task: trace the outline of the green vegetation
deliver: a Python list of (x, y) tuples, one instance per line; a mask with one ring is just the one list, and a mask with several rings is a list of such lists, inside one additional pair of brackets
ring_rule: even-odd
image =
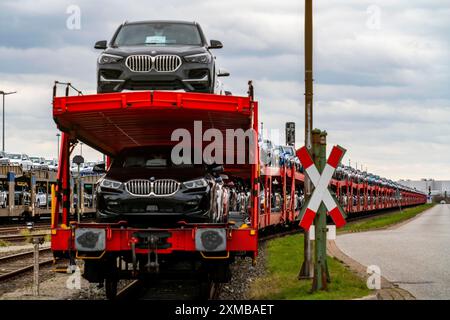
[(0, 247), (4, 247), (12, 245), (7, 241), (1, 240), (0, 240)]
[(337, 230), (340, 232), (353, 232), (364, 231), (383, 228), (405, 221), (414, 217), (420, 213), (432, 207), (435, 204), (424, 204), (416, 207), (407, 208), (401, 211), (397, 210), (390, 213), (390, 214), (377, 217), (361, 221), (352, 222), (348, 223), (345, 227)]
[(33, 237), (33, 236), (37, 235), (42, 236), (40, 235), (44, 236), (44, 240), (46, 241), (50, 241), (51, 239), (51, 235), (48, 233), (47, 232), (43, 233), (43, 232), (39, 230), (35, 230), (31, 231), (28, 229), (22, 229), (20, 232), (21, 235), (25, 237), (25, 242), (28, 243), (32, 243)]
[(51, 242), (51, 234), (47, 234), (46, 236), (45, 234), (44, 241), (47, 242)]
[(312, 299), (316, 300), (320, 299), (325, 300), (338, 299), (351, 299), (358, 298), (369, 295), (371, 291), (367, 287), (365, 281), (359, 277), (338, 261), (330, 257), (328, 259), (331, 281), (328, 285), (328, 291), (322, 291), (311, 293), (312, 280), (298, 280), (297, 276), (300, 269), (303, 256), (303, 235), (299, 234), (298, 235), (288, 236), (269, 241), (266, 248), (267, 252), (266, 266), (268, 271), (266, 276), (258, 279), (252, 283), (249, 292), (249, 298), (254, 299), (275, 299), (300, 300)]

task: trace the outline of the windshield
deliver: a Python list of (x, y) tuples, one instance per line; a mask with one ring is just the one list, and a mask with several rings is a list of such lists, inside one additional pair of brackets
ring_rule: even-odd
[(293, 156), (296, 154), (294, 153), (292, 148), (288, 147), (282, 147), (283, 152)]
[(166, 45), (185, 45), (202, 46), (202, 40), (198, 28), (192, 24), (168, 23), (146, 23), (144, 24), (135, 24), (125, 25), (121, 28), (114, 41), (115, 46), (153, 45), (163, 46)]
[[(167, 167), (176, 168), (193, 168), (200, 165), (193, 165), (193, 152), (191, 152), (191, 162), (189, 163), (173, 164), (171, 157), (171, 148), (159, 147), (161, 148), (154, 148), (130, 149), (124, 152), (118, 157), (113, 161), (112, 167), (117, 168), (169, 168)], [(179, 160), (173, 160), (176, 162)]]
[(8, 158), (12, 159), (16, 159), (20, 160), (21, 159), (21, 155), (19, 154), (12, 154), (8, 156), (10, 157)]
[(33, 162), (40, 162), (40, 159), (36, 157), (30, 157), (30, 160)]

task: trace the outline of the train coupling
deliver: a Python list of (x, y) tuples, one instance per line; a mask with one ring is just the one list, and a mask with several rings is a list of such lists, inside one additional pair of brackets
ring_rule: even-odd
[(146, 268), (149, 273), (159, 273), (159, 266), (157, 248), (158, 250), (158, 239), (159, 238), (154, 235), (150, 235), (147, 239), (148, 245), (148, 251)]

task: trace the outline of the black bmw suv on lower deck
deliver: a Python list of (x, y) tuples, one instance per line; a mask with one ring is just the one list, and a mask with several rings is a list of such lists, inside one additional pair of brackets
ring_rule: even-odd
[(218, 85), (217, 76), (229, 76), (228, 72), (216, 70), (215, 58), (210, 49), (222, 48), (222, 42), (213, 39), (208, 43), (199, 24), (192, 22), (170, 21), (144, 21), (142, 22), (126, 22), (119, 27), (110, 42), (105, 41), (99, 41), (95, 44), (95, 48), (104, 50), (99, 57), (97, 63), (97, 69), (98, 93), (113, 92), (119, 92), (123, 90), (179, 90), (212, 93), (217, 93)]
[(216, 222), (222, 222), (226, 214), (222, 211), (224, 198), (223, 183), (220, 173), (222, 166), (211, 166), (187, 164), (174, 164), (171, 159), (171, 148), (151, 147), (144, 148), (140, 147), (124, 150), (119, 156), (114, 159), (107, 173), (97, 186), (97, 217), (100, 222), (116, 222), (123, 220), (134, 226), (178, 226), (180, 221), (209, 223)]

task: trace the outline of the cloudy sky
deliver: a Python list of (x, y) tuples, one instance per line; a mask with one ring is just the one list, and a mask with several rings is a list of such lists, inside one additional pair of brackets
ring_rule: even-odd
[[(93, 49), (94, 41), (108, 39), (123, 20), (175, 19), (199, 21), (208, 38), (221, 40), (225, 47), (217, 52), (217, 62), (233, 74), (226, 81), (227, 87), (235, 94), (246, 95), (246, 81), (253, 78), (257, 98), (260, 102), (260, 117), (266, 128), (284, 130), (285, 121), (296, 121), (298, 146), (303, 140), (304, 114), (303, 18), (304, 8), (302, 0), (189, 0), (140, 0), (132, 1), (112, 0), (104, 1), (78, 0), (0, 0), (0, 91), (18, 90), (18, 94), (6, 98), (6, 151), (56, 158), (56, 127), (51, 116), (51, 88), (54, 80), (69, 81), (84, 92), (94, 93), (96, 88), (96, 58), (99, 52)], [(339, 144), (348, 150), (344, 159), (380, 175), (395, 179), (405, 178), (416, 179), (423, 178), (450, 179), (450, 5), (448, 1), (426, 0), (348, 0), (334, 1), (316, 0), (314, 6), (314, 75), (315, 81), (314, 126), (328, 131), (328, 145)], [(69, 29), (72, 14), (80, 9), (80, 29)], [(90, 160), (101, 159), (99, 154), (84, 147), (83, 154)]]

